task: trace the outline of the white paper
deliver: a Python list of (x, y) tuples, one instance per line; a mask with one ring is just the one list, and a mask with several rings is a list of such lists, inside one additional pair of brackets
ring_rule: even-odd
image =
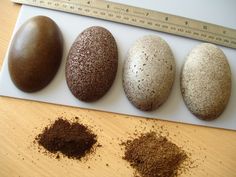
[[(232, 92), (229, 104), (222, 115), (217, 119), (209, 122), (200, 120), (195, 117), (189, 112), (184, 103), (181, 95), (179, 83), (180, 75), (180, 69), (184, 62), (186, 56), (193, 47), (201, 43), (200, 41), (193, 40), (163, 33), (101, 20), (82, 16), (33, 7), (23, 6), (21, 10), (13, 33), (28, 19), (37, 15), (44, 15), (53, 19), (58, 25), (62, 31), (65, 43), (63, 60), (59, 70), (52, 82), (41, 91), (34, 93), (24, 93), (16, 88), (10, 79), (7, 65), (8, 61), (7, 53), (0, 73), (0, 95), (25, 99), (71, 106), (100, 110), (144, 117), (155, 118), (166, 120), (206, 126), (223, 128), (236, 130), (236, 111), (235, 107), (236, 103), (236, 50), (220, 47), (224, 52), (228, 58), (231, 67), (232, 75)], [(176, 77), (174, 85), (169, 99), (158, 109), (152, 112), (142, 112), (137, 109), (129, 102), (124, 93), (122, 85), (122, 68), (128, 50), (135, 41), (140, 37), (149, 34), (155, 34), (160, 36), (168, 42), (174, 54), (177, 68)], [(65, 62), (69, 49), (73, 42), (80, 32), (91, 26), (102, 26), (106, 28), (112, 33), (116, 40), (119, 52), (119, 62), (117, 75), (113, 85), (106, 95), (96, 102), (90, 103), (85, 103), (78, 100), (70, 93), (65, 80)], [(236, 28), (236, 12), (234, 8), (236, 7), (236, 1), (227, 1), (231, 3), (227, 3), (223, 0), (221, 1), (190, 1), (185, 0), (179, 1), (164, 0), (156, 1), (150, 1), (150, 4), (145, 2), (144, 6), (138, 1), (129, 1), (130, 4), (183, 16), (215, 23), (233, 28)], [(210, 2), (214, 3), (214, 7), (210, 6)], [(196, 5), (200, 2), (204, 5)], [(200, 8), (196, 10), (196, 6)], [(127, 4), (127, 1), (122, 2)], [(204, 9), (203, 7), (209, 7)]]

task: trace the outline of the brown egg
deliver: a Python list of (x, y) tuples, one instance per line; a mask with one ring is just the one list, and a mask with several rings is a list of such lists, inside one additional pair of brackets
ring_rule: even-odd
[(43, 88), (48, 85), (55, 75), (60, 65), (62, 57), (63, 51), (63, 41), (61, 33), (56, 23), (51, 19), (47, 17), (43, 16), (37, 16), (30, 19), (24, 23), (16, 33), (11, 44), (9, 52), (8, 64), (10, 76), (12, 80), (16, 87), (25, 92), (34, 92), (39, 90)]
[(108, 91), (112, 84), (115, 78), (117, 70), (118, 64), (118, 54), (116, 42), (114, 38), (110, 32), (106, 29), (98, 26), (94, 26), (86, 29), (80, 34), (72, 45), (68, 55), (66, 66), (66, 78), (67, 84), (70, 90), (74, 96), (83, 101), (89, 102), (97, 100), (103, 96)]

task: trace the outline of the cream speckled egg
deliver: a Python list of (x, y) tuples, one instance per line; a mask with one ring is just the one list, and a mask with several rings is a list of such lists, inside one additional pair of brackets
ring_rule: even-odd
[(169, 95), (174, 81), (175, 75), (175, 64), (174, 57), (170, 48), (168, 44), (164, 40), (157, 36), (153, 35), (149, 35), (141, 38), (137, 40), (133, 46), (129, 50), (127, 58), (124, 64), (123, 73), (123, 85), (125, 93), (130, 102), (136, 107), (141, 110), (146, 111), (151, 111), (157, 108), (166, 101)]
[(230, 67), (228, 63), (227, 59), (222, 50), (216, 46), (208, 43), (204, 43), (199, 45), (192, 49), (188, 56), (182, 69), (181, 78), (181, 91), (186, 105), (191, 112), (197, 117), (204, 120), (211, 120), (217, 118), (224, 110), (229, 100), (231, 92), (231, 74)]

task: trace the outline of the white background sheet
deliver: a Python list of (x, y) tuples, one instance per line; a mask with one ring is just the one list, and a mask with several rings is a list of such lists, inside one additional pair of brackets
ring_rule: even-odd
[[(51, 83), (41, 91), (34, 93), (25, 93), (19, 90), (15, 87), (10, 79), (7, 65), (8, 55), (7, 53), (0, 74), (0, 95), (52, 103), (99, 110), (140, 116), (193, 124), (230, 129), (236, 130), (236, 111), (235, 107), (236, 103), (236, 50), (220, 47), (225, 53), (228, 58), (232, 72), (232, 92), (229, 104), (223, 114), (216, 120), (208, 122), (199, 120), (190, 113), (184, 104), (180, 91), (179, 83), (180, 69), (184, 62), (186, 56), (192, 48), (202, 42), (176, 36), (116, 23), (55, 11), (33, 7), (23, 6), (20, 12), (13, 35), (22, 23), (28, 19), (37, 15), (44, 15), (53, 19), (58, 24), (63, 34), (65, 43), (63, 60), (57, 74)], [(176, 79), (169, 99), (158, 109), (152, 112), (143, 112), (138, 110), (129, 103), (124, 93), (122, 85), (122, 66), (128, 50), (133, 43), (140, 37), (149, 34), (155, 34), (160, 36), (168, 42), (174, 54), (177, 67)], [(112, 87), (106, 95), (98, 101), (91, 103), (85, 103), (78, 100), (72, 95), (67, 87), (65, 79), (65, 61), (70, 47), (77, 36), (81, 32), (86, 28), (95, 25), (103, 26), (108, 29), (114, 36), (117, 42), (119, 53), (119, 63), (117, 75), (114, 83)], [(116, 2), (120, 2), (151, 9), (191, 18), (230, 27), (236, 29), (236, 1), (232, 0), (197, 0), (193, 1), (183, 0), (160, 0), (156, 1), (152, 0), (147, 1), (133, 0), (132, 1), (116, 0)]]

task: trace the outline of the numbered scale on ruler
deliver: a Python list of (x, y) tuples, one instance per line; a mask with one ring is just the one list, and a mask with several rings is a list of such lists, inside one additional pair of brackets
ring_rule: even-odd
[(148, 29), (159, 31), (181, 36), (199, 40), (216, 44), (231, 48), (236, 48), (236, 30), (221, 26), (199, 21), (183, 17), (173, 15), (169, 14), (141, 8), (106, 1), (90, 0), (12, 0), (13, 2), (18, 3), (51, 9), (72, 13), (97, 18), (130, 25), (141, 27)]

